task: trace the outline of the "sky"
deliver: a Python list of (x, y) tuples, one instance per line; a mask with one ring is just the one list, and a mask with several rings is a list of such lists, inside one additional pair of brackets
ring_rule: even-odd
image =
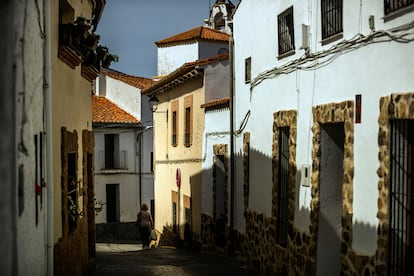
[[(109, 51), (119, 57), (119, 61), (112, 63), (110, 68), (120, 71), (127, 74), (149, 78), (157, 75), (157, 50), (155, 42), (171, 36), (203, 25), (204, 19), (209, 18), (209, 5), (213, 4), (216, 0), (107, 0), (102, 16), (97, 28), (96, 32), (100, 37), (100, 44), (108, 47)], [(238, 1), (231, 1), (234, 3)]]

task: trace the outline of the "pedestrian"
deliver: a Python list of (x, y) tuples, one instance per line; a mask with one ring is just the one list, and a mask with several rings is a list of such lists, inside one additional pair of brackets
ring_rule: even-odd
[(143, 249), (148, 248), (149, 248), (149, 242), (150, 244), (149, 237), (151, 229), (153, 226), (153, 220), (151, 215), (146, 204), (142, 204), (140, 212), (137, 215), (137, 220), (136, 224), (140, 231), (143, 245)]

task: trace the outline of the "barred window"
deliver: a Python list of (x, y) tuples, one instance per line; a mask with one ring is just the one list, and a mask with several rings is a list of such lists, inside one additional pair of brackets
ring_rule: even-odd
[(293, 6), (286, 10), (282, 13), (278, 15), (278, 36), (279, 56), (285, 57), (284, 56), (286, 55), (283, 54), (291, 53), (289, 52), (294, 51), (295, 47), (294, 38), (294, 29), (293, 10)]
[(387, 15), (396, 11), (398, 11), (405, 8), (410, 6), (414, 6), (414, 0), (384, 0), (384, 14)]
[(247, 83), (251, 81), (251, 57), (245, 59), (245, 82)]
[(411, 275), (414, 270), (414, 265), (412, 261), (414, 257), (414, 160), (414, 120), (391, 120), (390, 167), (390, 184), (389, 223), (390, 229), (389, 233), (388, 264), (388, 275)]
[(277, 229), (277, 243), (282, 246), (286, 246), (288, 238), (288, 228), (289, 224), (288, 215), (288, 206), (289, 170), (289, 127), (279, 127), (279, 161), (278, 172), (278, 206)]
[(322, 0), (321, 3), (322, 28), (322, 40), (326, 39), (334, 35), (339, 34), (343, 32), (343, 0)]

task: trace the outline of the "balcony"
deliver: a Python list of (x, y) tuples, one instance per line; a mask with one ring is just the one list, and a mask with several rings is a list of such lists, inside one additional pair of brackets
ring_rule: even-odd
[(91, 26), (85, 18), (78, 17), (75, 23), (60, 24), (59, 29), (59, 42), (58, 57), (73, 69), (81, 64), (81, 75), (86, 79), (91, 82), (99, 75), (100, 67), (109, 67), (112, 61), (118, 61), (118, 57), (109, 53), (109, 50), (105, 46), (99, 45), (99, 36), (91, 32)]

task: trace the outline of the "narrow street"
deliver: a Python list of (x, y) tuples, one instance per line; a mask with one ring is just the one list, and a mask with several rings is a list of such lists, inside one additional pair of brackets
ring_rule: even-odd
[(208, 275), (255, 275), (248, 271), (245, 262), (241, 259), (222, 256), (197, 253), (188, 249), (169, 247), (164, 247), (142, 250), (141, 244), (125, 244), (103, 243), (97, 243), (96, 248), (96, 267), (93, 275), (99, 276), (116, 275)]

